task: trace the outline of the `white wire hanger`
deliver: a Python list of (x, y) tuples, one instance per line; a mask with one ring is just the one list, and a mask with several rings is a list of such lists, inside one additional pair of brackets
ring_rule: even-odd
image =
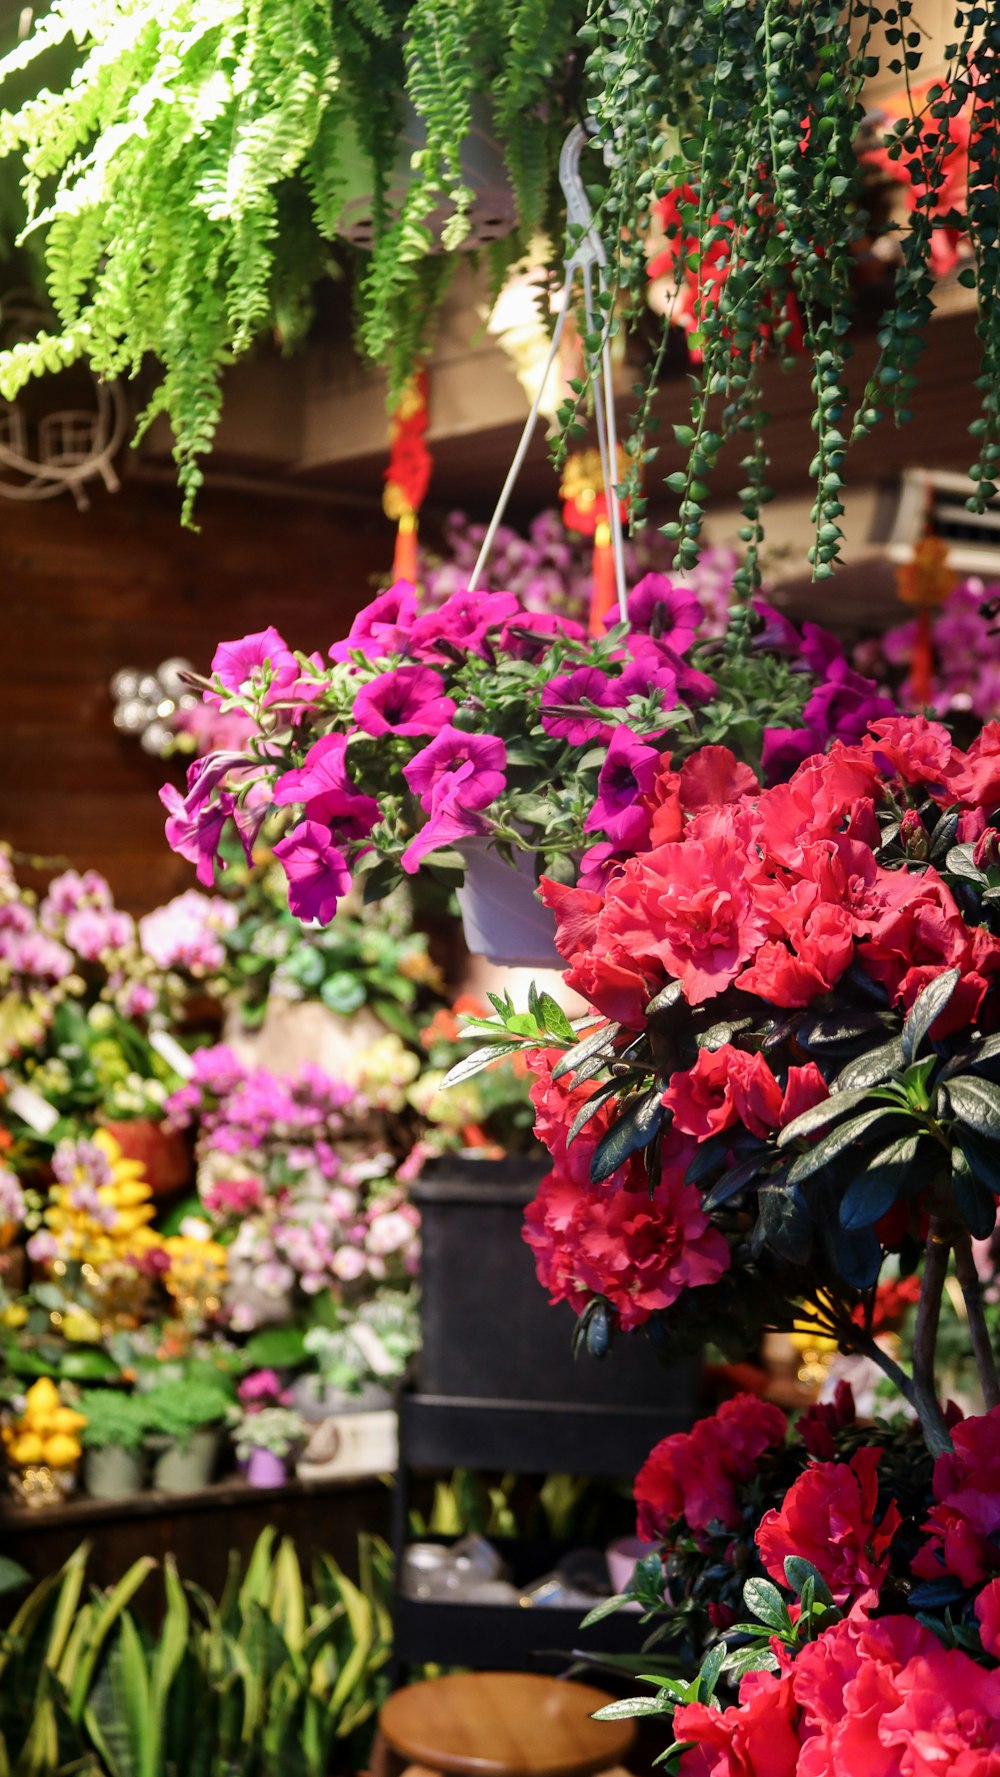
[(579, 123), (570, 132), (560, 153), (559, 179), (566, 202), (569, 239), (579, 229), (576, 247), (566, 259), (563, 301), (554, 328), (550, 349), (534, 400), (469, 581), (469, 591), (476, 591), (535, 430), (548, 376), (558, 354), (562, 333), (572, 308), (574, 283), (578, 272), (582, 279), (585, 318), (588, 338), (600, 332), (602, 343), (599, 355), (584, 347), (590, 373), (602, 474), (608, 511), (618, 608), (621, 621), (628, 620), (620, 505), (615, 489), (617, 442), (610, 342), (603, 318), (598, 319), (594, 296), (595, 286), (603, 294), (607, 288), (607, 260), (580, 174), (580, 158), (588, 133)]

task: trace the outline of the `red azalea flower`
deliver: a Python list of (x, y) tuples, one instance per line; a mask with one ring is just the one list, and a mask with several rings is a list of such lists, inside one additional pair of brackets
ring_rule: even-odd
[(735, 1489), (752, 1478), (762, 1453), (785, 1442), (788, 1421), (780, 1408), (746, 1393), (724, 1402), (715, 1414), (698, 1421), (690, 1432), (674, 1434), (657, 1444), (636, 1477), (634, 1492), (638, 1513), (637, 1534), (653, 1542), (667, 1538), (674, 1523), (682, 1517), (692, 1530), (706, 1530), (714, 1521), (733, 1529), (741, 1517)]
[(838, 1382), (833, 1401), (813, 1403), (797, 1420), (795, 1429), (805, 1447), (814, 1458), (823, 1461), (833, 1461), (836, 1451), (834, 1439), (837, 1432), (855, 1423), (856, 1413), (853, 1391), (849, 1382), (843, 1378)]
[(680, 1759), (677, 1777), (795, 1777), (801, 1748), (799, 1707), (795, 1698), (792, 1672), (751, 1672), (741, 1682), (738, 1705), (722, 1710), (699, 1703), (683, 1705), (674, 1714), (673, 1729), (677, 1743), (693, 1743)]
[(839, 1604), (880, 1587), (889, 1569), (888, 1549), (902, 1520), (895, 1503), (891, 1503), (877, 1527), (874, 1518), (877, 1502), (877, 1470), (881, 1449), (866, 1446), (859, 1449), (849, 1463), (819, 1462), (808, 1469), (791, 1485), (780, 1510), (772, 1509), (764, 1516), (755, 1538), (765, 1569), (779, 1584), (786, 1585), (784, 1565), (787, 1556), (804, 1556), (818, 1569)]
[(931, 1541), (913, 1560), (914, 1572), (925, 1578), (940, 1578), (943, 1570), (956, 1575), (966, 1586), (980, 1584), (1000, 1567), (1000, 1548), (994, 1539), (1000, 1530), (1000, 1408), (993, 1408), (987, 1415), (971, 1417), (953, 1427), (953, 1450), (938, 1457), (933, 1472), (934, 1505), (923, 1528), (930, 1533)]

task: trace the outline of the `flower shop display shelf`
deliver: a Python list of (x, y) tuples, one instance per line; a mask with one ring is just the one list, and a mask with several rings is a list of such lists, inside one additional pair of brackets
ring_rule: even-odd
[[(649, 1631), (638, 1612), (621, 1612), (581, 1629), (584, 1611), (580, 1604), (524, 1606), (515, 1604), (418, 1599), (397, 1591), (394, 1606), (394, 1658), (397, 1670), (431, 1661), (443, 1665), (519, 1670), (557, 1659), (563, 1667), (568, 1653), (638, 1655)], [(553, 1570), (572, 1545), (548, 1539), (513, 1539), (493, 1536), (489, 1540), (503, 1560), (515, 1586), (526, 1587)], [(437, 1537), (426, 1539), (447, 1544), (458, 1539)]]
[[(404, 1390), (399, 1397), (399, 1462), (392, 1504), (392, 1539), (397, 1572), (401, 1572), (410, 1532), (411, 1480), (417, 1473), (447, 1473), (457, 1468), (528, 1475), (558, 1472), (591, 1477), (621, 1477), (634, 1474), (651, 1447), (670, 1431), (689, 1428), (695, 1413), (687, 1405), (645, 1407), (476, 1398), (455, 1400)], [(581, 1644), (579, 1608), (541, 1607), (528, 1610), (518, 1606), (415, 1599), (398, 1590), (394, 1594), (394, 1678), (398, 1682), (405, 1666), (433, 1660), (476, 1668), (523, 1668), (537, 1653), (572, 1650)], [(518, 1584), (533, 1581), (549, 1570), (566, 1548), (525, 1539), (491, 1538)], [(611, 1640), (601, 1637), (607, 1623), (599, 1622), (597, 1639), (586, 1638), (582, 1644), (595, 1650), (637, 1652), (643, 1638), (634, 1618), (616, 1618)]]
[(268, 1526), (294, 1538), (304, 1559), (319, 1549), (331, 1554), (346, 1572), (356, 1576), (357, 1536), (366, 1532), (387, 1537), (390, 1529), (390, 1498), (383, 1482), (374, 1478), (290, 1481), (280, 1488), (256, 1489), (233, 1475), (192, 1495), (165, 1495), (146, 1491), (125, 1500), (96, 1500), (81, 1496), (56, 1506), (32, 1510), (6, 1501), (0, 1506), (0, 1553), (14, 1558), (38, 1580), (55, 1571), (85, 1539), (92, 1547), (92, 1577), (102, 1587), (116, 1584), (134, 1560), (152, 1553), (158, 1560), (173, 1552), (180, 1570), (211, 1590), (224, 1586), (231, 1551), (248, 1556), (262, 1530)]

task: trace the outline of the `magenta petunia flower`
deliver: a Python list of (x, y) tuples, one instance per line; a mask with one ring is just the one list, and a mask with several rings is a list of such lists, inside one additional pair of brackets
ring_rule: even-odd
[(752, 645), (756, 650), (795, 659), (802, 653), (802, 641), (796, 628), (786, 616), (762, 598), (754, 598), (752, 602), (752, 609), (757, 618), (761, 620), (763, 628), (754, 635)]
[(401, 863), (406, 874), (414, 874), (425, 856), (435, 850), (446, 848), (465, 838), (480, 835), (486, 831), (485, 824), (469, 805), (469, 788), (477, 769), (471, 760), (465, 760), (449, 775), (439, 778), (430, 793), (429, 818), (402, 854)]
[(506, 749), (502, 740), (495, 736), (463, 733), (449, 725), (441, 729), (435, 738), (403, 768), (403, 775), (411, 791), (419, 797), (425, 812), (434, 813), (434, 795), (439, 786), (462, 770), (463, 804), (469, 810), (482, 809), (499, 796), (506, 786)]
[(586, 638), (586, 631), (581, 624), (572, 619), (547, 612), (522, 611), (503, 625), (499, 639), (500, 652), (512, 657), (537, 661), (556, 640), (563, 639), (583, 642)]
[(586, 831), (605, 831), (609, 839), (622, 846), (641, 838), (649, 826), (649, 816), (638, 804), (638, 798), (645, 795), (651, 790), (660, 765), (660, 754), (656, 748), (644, 743), (624, 725), (614, 731), (598, 780), (598, 795), (585, 823)]
[(222, 791), (215, 802), (199, 804), (192, 812), (174, 786), (167, 784), (160, 790), (160, 800), (169, 812), (164, 831), (170, 848), (196, 865), (196, 878), (205, 888), (213, 885), (215, 864), (223, 831), (236, 806), (234, 797), (228, 792)]
[(413, 585), (400, 579), (387, 591), (379, 595), (356, 616), (346, 639), (333, 645), (329, 651), (333, 661), (346, 661), (353, 652), (360, 652), (370, 662), (409, 651), (410, 632), (417, 616), (418, 604)]
[(433, 658), (443, 645), (469, 653), (483, 654), (485, 636), (490, 629), (498, 629), (521, 613), (520, 603), (515, 595), (507, 593), (473, 592), (461, 589), (447, 599), (437, 610), (427, 613), (414, 624), (412, 634), (412, 652), (427, 658)]
[(629, 624), (634, 632), (644, 632), (669, 643), (676, 653), (683, 654), (692, 646), (702, 621), (703, 614), (699, 599), (690, 587), (663, 574), (650, 572), (643, 577), (628, 595), (627, 606)]
[(289, 908), (296, 917), (306, 921), (316, 920), (325, 925), (333, 919), (338, 901), (348, 892), (351, 882), (349, 867), (342, 851), (335, 845), (327, 828), (318, 822), (307, 819), (291, 830), (274, 848), (274, 854), (280, 861), (287, 877)]
[[(298, 664), (280, 634), (272, 625), (263, 631), (249, 634), (235, 641), (220, 643), (212, 660), (212, 675), (218, 677), (227, 691), (235, 693), (246, 687), (256, 690), (262, 685), (266, 672), (271, 674), (271, 682), (264, 701), (269, 703), (280, 697), (284, 688), (297, 679), (300, 671)], [(221, 699), (216, 691), (205, 691), (205, 702), (219, 703)]]
[(824, 750), (824, 737), (818, 730), (806, 727), (801, 729), (781, 728), (769, 728), (764, 731), (762, 751), (762, 765), (764, 781), (769, 785), (786, 781), (805, 759)]
[(354, 700), (354, 718), (359, 728), (372, 736), (392, 732), (407, 736), (436, 733), (450, 722), (456, 707), (454, 701), (445, 695), (444, 683), (439, 673), (426, 666), (408, 665), (385, 672), (365, 686)]
[(303, 766), (283, 774), (276, 782), (273, 799), (276, 805), (303, 804), (307, 821), (336, 826), (340, 840), (365, 839), (380, 817), (378, 802), (357, 790), (347, 771), (346, 756), (348, 737), (334, 734), (323, 737), (310, 748)]
[(618, 685), (598, 667), (585, 666), (555, 676), (543, 690), (541, 701), (541, 726), (550, 737), (565, 739), (573, 745), (582, 745), (595, 740), (610, 739), (614, 731), (613, 725), (603, 721), (584, 707), (585, 702), (603, 708), (613, 707), (619, 699)]

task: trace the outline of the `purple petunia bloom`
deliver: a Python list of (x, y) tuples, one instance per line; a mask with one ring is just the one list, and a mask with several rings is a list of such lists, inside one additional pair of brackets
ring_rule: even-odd
[(585, 851), (581, 859), (576, 887), (598, 893), (605, 893), (609, 882), (625, 865), (634, 854), (631, 848), (623, 849), (611, 842), (599, 842)]
[[(235, 799), (229, 792), (221, 792), (216, 802), (203, 804), (191, 811), (174, 786), (167, 784), (160, 791), (160, 800), (169, 812), (164, 831), (170, 848), (196, 865), (196, 878), (204, 887), (212, 887), (214, 880), (214, 869), (223, 830), (235, 808)], [(247, 861), (252, 861), (248, 852)]]
[(586, 635), (584, 626), (572, 619), (547, 612), (521, 611), (516, 617), (505, 623), (500, 633), (499, 644), (500, 651), (509, 657), (537, 661), (558, 638), (584, 642)]
[(434, 850), (448, 847), (463, 839), (480, 835), (486, 831), (485, 823), (469, 806), (468, 793), (477, 768), (468, 760), (457, 766), (453, 773), (438, 780), (429, 796), (429, 818), (403, 852), (401, 859), (402, 868), (408, 874), (416, 873), (424, 857)]
[(328, 652), (334, 661), (346, 661), (353, 652), (360, 652), (370, 662), (392, 655), (408, 652), (411, 629), (417, 616), (418, 602), (413, 586), (405, 580), (399, 580), (388, 590), (377, 597), (356, 616), (346, 639), (333, 645)]
[(754, 635), (752, 645), (755, 650), (797, 659), (802, 652), (802, 639), (793, 623), (782, 613), (762, 598), (756, 598), (751, 601), (754, 614), (762, 621), (763, 628)]
[(469, 653), (484, 654), (484, 640), (489, 630), (501, 628), (507, 621), (519, 615), (521, 608), (517, 596), (507, 593), (471, 592), (461, 589), (447, 599), (439, 608), (420, 617), (414, 625), (411, 638), (412, 650), (415, 654), (432, 659), (443, 645)]
[(448, 725), (403, 768), (403, 775), (411, 791), (419, 797), (426, 812), (433, 812), (433, 797), (440, 784), (462, 772), (463, 804), (471, 810), (482, 809), (502, 794), (506, 784), (506, 747), (497, 736), (464, 733)]
[(307, 819), (291, 830), (274, 846), (274, 854), (282, 864), (288, 883), (288, 898), (290, 911), (299, 919), (327, 924), (334, 918), (338, 900), (348, 892), (351, 882), (348, 864), (341, 850), (335, 845), (327, 828), (319, 823)]
[(805, 622), (802, 627), (801, 656), (810, 672), (819, 678), (825, 677), (832, 666), (843, 659), (844, 651), (838, 639), (829, 630), (810, 622)]
[[(584, 666), (555, 676), (543, 690), (541, 701), (541, 724), (545, 732), (553, 738), (565, 739), (573, 745), (582, 745), (595, 740), (609, 739), (614, 731), (613, 724), (605, 722), (582, 707), (584, 700), (605, 709), (613, 707), (619, 700), (618, 684), (598, 667)], [(568, 709), (571, 713), (554, 713)]]
[(426, 666), (408, 665), (383, 673), (362, 688), (355, 699), (353, 714), (359, 728), (372, 736), (392, 732), (406, 736), (435, 733), (450, 722), (456, 707), (454, 701), (445, 695), (444, 683), (439, 673)]
[(346, 840), (366, 838), (380, 817), (378, 802), (357, 790), (347, 772), (346, 761), (347, 736), (329, 735), (317, 741), (309, 751), (302, 767), (283, 774), (276, 782), (273, 799), (276, 805), (304, 804), (306, 821), (337, 825), (339, 839)]
[(764, 731), (762, 750), (762, 766), (764, 782), (769, 785), (787, 781), (806, 757), (824, 750), (824, 737), (816, 728), (769, 728)]
[(586, 831), (603, 831), (620, 846), (631, 844), (645, 833), (649, 825), (648, 817), (638, 805), (638, 798), (650, 792), (660, 764), (660, 753), (656, 748), (644, 743), (624, 725), (615, 730), (599, 775), (597, 797), (585, 823)]
[[(283, 689), (298, 678), (300, 670), (297, 661), (278, 631), (272, 625), (263, 631), (250, 634), (235, 641), (220, 643), (212, 660), (212, 675), (218, 677), (227, 691), (236, 693), (246, 686), (257, 690), (263, 682), (265, 668), (271, 673), (271, 682), (264, 699), (267, 704), (281, 697)], [(216, 691), (206, 691), (203, 698), (207, 702), (218, 704), (222, 700)]]
[(880, 717), (894, 714), (896, 707), (891, 699), (878, 695), (874, 683), (852, 669), (843, 658), (838, 658), (829, 668), (825, 682), (816, 687), (804, 708), (803, 721), (807, 726), (816, 729), (826, 738), (838, 738), (849, 744), (859, 741), (870, 723)]
[(643, 577), (628, 595), (627, 603), (628, 619), (633, 632), (650, 634), (669, 643), (677, 654), (684, 654), (692, 645), (703, 619), (701, 602), (690, 587), (663, 574), (650, 572)]

